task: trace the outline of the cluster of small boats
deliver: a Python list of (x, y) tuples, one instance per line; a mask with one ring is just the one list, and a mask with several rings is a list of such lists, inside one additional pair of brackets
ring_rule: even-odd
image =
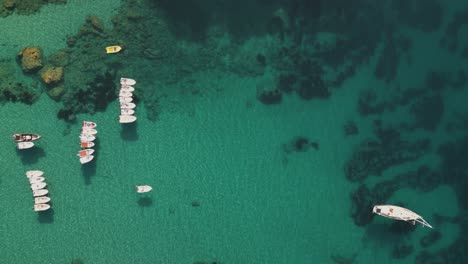
[(27, 133), (23, 133), (21, 134), (14, 134), (12, 137), (12, 138), (17, 144), (17, 148), (20, 149), (28, 149), (33, 147), (34, 145), (34, 143), (33, 142), (40, 139), (42, 137), (41, 136), (37, 134)]
[(31, 170), (26, 172), (26, 176), (29, 180), (31, 190), (34, 197), (34, 208), (33, 206), (34, 211), (43, 211), (47, 210), (51, 208), (50, 204), (46, 204), (52, 199), (47, 195), (49, 190), (45, 189), (47, 185), (45, 181), (45, 177), (43, 177), (44, 172), (39, 170)]
[(119, 120), (120, 123), (130, 123), (135, 122), (137, 118), (134, 114), (136, 105), (133, 102), (133, 94), (132, 92), (136, 89), (132, 85), (136, 84), (135, 80), (127, 78), (121, 78), (120, 80), (121, 88), (119, 92), (120, 113)]
[(78, 156), (81, 164), (84, 164), (89, 162), (93, 160), (94, 156), (94, 151), (93, 147), (95, 146), (94, 140), (96, 139), (95, 136), (97, 134), (97, 130), (95, 129), (97, 125), (96, 123), (89, 121), (83, 121), (81, 130), (80, 139), (80, 145), (81, 149), (82, 150), (78, 151), (77, 157)]

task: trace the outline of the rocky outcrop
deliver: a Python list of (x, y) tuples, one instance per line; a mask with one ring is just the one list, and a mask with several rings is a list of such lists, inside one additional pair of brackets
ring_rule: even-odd
[(40, 76), (43, 82), (48, 85), (53, 85), (58, 83), (59, 82), (63, 79), (63, 67), (58, 67), (48, 66), (42, 70), (40, 74)]
[(43, 67), (42, 56), (42, 51), (40, 47), (36, 47), (32, 46), (33, 47), (27, 47), (20, 51), (18, 55), (21, 61), (21, 66), (23, 71), (26, 72), (34, 72), (38, 70)]

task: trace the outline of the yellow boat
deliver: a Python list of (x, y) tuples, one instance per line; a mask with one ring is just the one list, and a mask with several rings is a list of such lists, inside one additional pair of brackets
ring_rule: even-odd
[(106, 51), (108, 54), (113, 53), (117, 53), (121, 51), (122, 49), (122, 47), (118, 46), (108, 46), (107, 48), (106, 46)]

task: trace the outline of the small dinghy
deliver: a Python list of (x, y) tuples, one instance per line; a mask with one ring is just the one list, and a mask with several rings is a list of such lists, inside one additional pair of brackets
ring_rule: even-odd
[(122, 49), (122, 47), (117, 45), (113, 45), (115, 46), (109, 46), (104, 49), (106, 49), (106, 53), (109, 54), (117, 53), (121, 51)]
[(95, 140), (95, 136), (86, 134), (81, 134), (80, 136), (80, 140), (83, 142), (91, 142)]
[(31, 171), (27, 171), (26, 174), (27, 178), (35, 177), (39, 177), (43, 175), (44, 173), (43, 171), (37, 170), (29, 170)]
[(88, 155), (86, 156), (80, 157), (80, 162), (81, 164), (85, 164), (93, 160), (94, 156), (92, 155)]
[(136, 186), (136, 192), (139, 193), (143, 193), (150, 192), (152, 189), (152, 187), (148, 185), (143, 185), (141, 186)]
[(125, 85), (121, 86), (120, 92), (121, 91), (131, 92), (135, 91), (135, 88), (131, 86)]
[(34, 147), (34, 143), (32, 142), (18, 142), (17, 144), (17, 148), (20, 149), (28, 149)]
[(120, 108), (123, 109), (133, 109), (137, 106), (133, 103), (120, 103)]
[(31, 184), (37, 183), (45, 181), (45, 178), (43, 177), (33, 177), (29, 178), (30, 185)]
[(50, 209), (51, 206), (48, 204), (35, 204), (34, 207), (34, 211), (44, 211)]
[(135, 110), (131, 109), (121, 109), (121, 115), (133, 115), (135, 112)]
[(131, 86), (136, 84), (136, 81), (134, 79), (126, 78), (120, 78), (120, 84), (122, 85), (126, 85)]
[(93, 142), (81, 142), (81, 148), (91, 148), (95, 146), (95, 143)]
[(133, 95), (133, 93), (123, 90), (122, 89), (119, 93), (119, 97), (132, 97)]
[(97, 134), (97, 130), (90, 128), (82, 128), (82, 134), (90, 135), (94, 135)]
[(373, 213), (389, 218), (397, 220), (401, 220), (403, 221), (410, 222), (414, 225), (417, 222), (423, 225), (428, 227), (433, 228), (429, 223), (424, 220), (421, 216), (405, 208), (397, 206), (391, 205), (378, 205), (373, 207)]
[(41, 189), (37, 190), (33, 190), (33, 192), (32, 192), (34, 197), (44, 196), (44, 195), (48, 194), (48, 190), (46, 189)]
[(24, 133), (22, 134), (14, 134), (12, 137), (13, 140), (17, 142), (30, 142), (35, 141), (41, 138), (41, 136), (37, 134), (28, 133)]
[(30, 186), (32, 190), (39, 190), (43, 189), (48, 185), (44, 182), (40, 182), (36, 183), (32, 183)]
[(39, 197), (35, 197), (34, 200), (35, 204), (44, 204), (50, 201), (51, 199), (50, 197), (46, 196), (41, 196)]
[(130, 115), (120, 115), (119, 118), (119, 122), (122, 123), (131, 123), (136, 121), (137, 119), (137, 117)]
[(133, 100), (133, 98), (129, 97), (119, 97), (119, 102), (122, 103), (131, 103)]
[(94, 128), (98, 125), (96, 123), (89, 121), (83, 121), (82, 126), (82, 128)]
[(85, 150), (80, 150), (77, 155), (79, 157), (83, 157), (88, 156), (93, 154), (95, 150), (93, 149), (83, 149)]

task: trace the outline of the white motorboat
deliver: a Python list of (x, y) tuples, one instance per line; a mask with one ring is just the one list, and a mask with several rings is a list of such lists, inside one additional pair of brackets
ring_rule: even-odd
[(82, 128), (82, 134), (90, 135), (94, 135), (97, 134), (97, 130), (90, 128)]
[(28, 149), (34, 147), (35, 144), (32, 142), (18, 142), (17, 144), (17, 148), (20, 149)]
[(129, 97), (119, 97), (119, 102), (122, 103), (131, 103), (133, 100), (133, 98)]
[(402, 207), (391, 205), (377, 205), (373, 207), (373, 213), (389, 218), (397, 220), (401, 220), (403, 221), (410, 222), (414, 225), (416, 222), (428, 227), (433, 228), (432, 226), (419, 215), (413, 212), (412, 211)]
[(133, 115), (135, 112), (135, 110), (131, 109), (121, 109), (121, 115)]
[(33, 177), (29, 178), (30, 185), (31, 184), (37, 183), (45, 181), (45, 178), (43, 177)]
[(137, 193), (143, 193), (150, 192), (152, 189), (152, 187), (148, 185), (143, 185), (141, 186), (136, 186), (136, 189)]
[(88, 155), (86, 156), (80, 157), (80, 162), (81, 164), (85, 164), (93, 160), (94, 156), (92, 155)]
[(77, 156), (79, 157), (83, 157), (88, 156), (93, 154), (95, 150), (93, 149), (85, 149), (78, 151), (78, 152)]
[(29, 170), (31, 171), (27, 171), (26, 174), (27, 178), (35, 177), (39, 177), (43, 175), (44, 173), (43, 171), (37, 170)]
[(82, 126), (82, 128), (94, 128), (98, 125), (94, 122), (88, 121), (83, 121)]
[(17, 142), (30, 142), (35, 141), (41, 138), (41, 136), (37, 134), (27, 133), (22, 133), (20, 134), (14, 134), (12, 137), (13, 140)]
[(35, 204), (34, 207), (34, 211), (44, 211), (50, 209), (51, 206), (48, 204)]
[(91, 142), (95, 140), (95, 136), (87, 134), (82, 134), (84, 133), (80, 134), (80, 140), (83, 142)]
[(34, 197), (44, 196), (44, 195), (48, 194), (48, 190), (46, 189), (41, 189), (37, 190), (33, 190), (33, 192), (32, 192)]
[(51, 199), (50, 197), (46, 196), (38, 196), (40, 197), (35, 197), (34, 200), (35, 204), (44, 204), (50, 201)]
[(136, 84), (136, 81), (134, 79), (126, 78), (120, 78), (120, 84), (123, 85), (129, 85), (131, 86)]
[(95, 146), (95, 143), (93, 142), (81, 142), (81, 148), (91, 148)]
[(136, 121), (137, 119), (138, 118), (132, 115), (120, 115), (119, 118), (119, 122), (122, 123), (131, 123)]
[(132, 97), (133, 95), (133, 93), (123, 90), (120, 90), (119, 95), (119, 97)]
[(137, 106), (133, 103), (120, 103), (120, 108), (123, 109), (133, 109)]
[(124, 91), (131, 92), (135, 91), (135, 88), (131, 86), (126, 85), (122, 85), (120, 91)]
[(39, 183), (34, 183), (30, 184), (31, 189), (34, 190), (38, 190), (43, 189), (48, 185), (44, 182), (37, 182)]

